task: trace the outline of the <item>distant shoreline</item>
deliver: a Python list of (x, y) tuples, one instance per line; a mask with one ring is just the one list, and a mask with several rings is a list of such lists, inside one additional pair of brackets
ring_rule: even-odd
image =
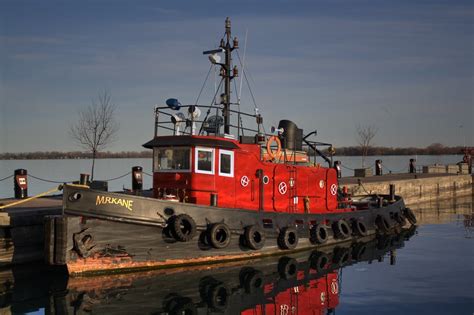
[[(464, 147), (460, 146), (452, 147), (447, 147), (440, 144), (433, 144), (425, 148), (401, 148), (379, 147), (371, 147), (368, 152), (368, 156), (401, 156), (430, 155), (434, 156), (439, 155), (462, 155)], [(70, 152), (49, 151), (43, 152), (33, 152), (11, 153), (0, 153), (0, 160), (47, 160), (54, 159), (91, 159), (93, 155), (89, 152), (74, 151)], [(110, 152), (98, 152), (96, 159), (114, 159), (137, 158), (152, 158), (152, 150), (134, 151)], [(335, 156), (362, 156), (362, 152), (360, 147), (343, 147), (337, 148)]]

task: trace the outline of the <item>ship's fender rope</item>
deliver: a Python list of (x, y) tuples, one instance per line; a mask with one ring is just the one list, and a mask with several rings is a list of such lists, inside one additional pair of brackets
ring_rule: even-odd
[(56, 191), (62, 190), (63, 186), (64, 185), (60, 185), (56, 187), (49, 190), (30, 197), (25, 199), (20, 200), (15, 202), (0, 206), (0, 210), (17, 205), (22, 204), (41, 197), (49, 194)]

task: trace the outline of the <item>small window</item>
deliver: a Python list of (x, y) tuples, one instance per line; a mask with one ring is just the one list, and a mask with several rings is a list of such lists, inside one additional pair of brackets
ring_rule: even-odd
[(190, 171), (190, 148), (175, 148), (170, 147), (166, 148), (154, 148), (154, 172), (183, 172)]
[(223, 176), (232, 177), (234, 176), (234, 153), (231, 151), (220, 150), (219, 157), (219, 175)]
[(195, 169), (196, 173), (210, 174), (214, 174), (214, 149), (206, 148), (196, 148), (195, 151), (195, 157), (196, 165)]

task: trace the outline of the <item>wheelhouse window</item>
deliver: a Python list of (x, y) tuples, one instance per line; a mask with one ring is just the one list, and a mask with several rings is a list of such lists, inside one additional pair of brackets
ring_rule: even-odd
[(190, 171), (190, 161), (191, 157), (190, 152), (191, 152), (190, 148), (180, 147), (154, 148), (154, 172), (181, 172)]
[(233, 177), (234, 175), (234, 151), (220, 150), (219, 155), (219, 175), (222, 176)]
[(196, 148), (195, 151), (195, 172), (197, 173), (210, 174), (214, 174), (214, 149), (208, 148)]

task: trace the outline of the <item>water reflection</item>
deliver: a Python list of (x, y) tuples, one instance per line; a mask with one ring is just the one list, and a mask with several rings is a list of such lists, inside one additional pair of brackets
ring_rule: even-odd
[(344, 285), (341, 274), (343, 268), (361, 262), (382, 262), (388, 252), (391, 264), (395, 264), (396, 252), (415, 232), (415, 227), (392, 235), (369, 237), (354, 243), (329, 247), (278, 257), (221, 265), (162, 270), (137, 273), (77, 278), (68, 278), (55, 272), (45, 271), (33, 273), (31, 267), (17, 267), (3, 273), (1, 303), (3, 313), (19, 313), (30, 312), (43, 308), (46, 314), (236, 314), (332, 314), (339, 304), (340, 293)]
[(435, 202), (427, 202), (411, 205), (409, 206), (415, 213), (419, 225), (432, 224), (444, 224), (452, 222), (459, 217), (465, 217), (470, 218), (473, 214), (473, 200), (474, 196), (467, 196), (465, 197), (461, 197), (443, 200), (439, 200)]

